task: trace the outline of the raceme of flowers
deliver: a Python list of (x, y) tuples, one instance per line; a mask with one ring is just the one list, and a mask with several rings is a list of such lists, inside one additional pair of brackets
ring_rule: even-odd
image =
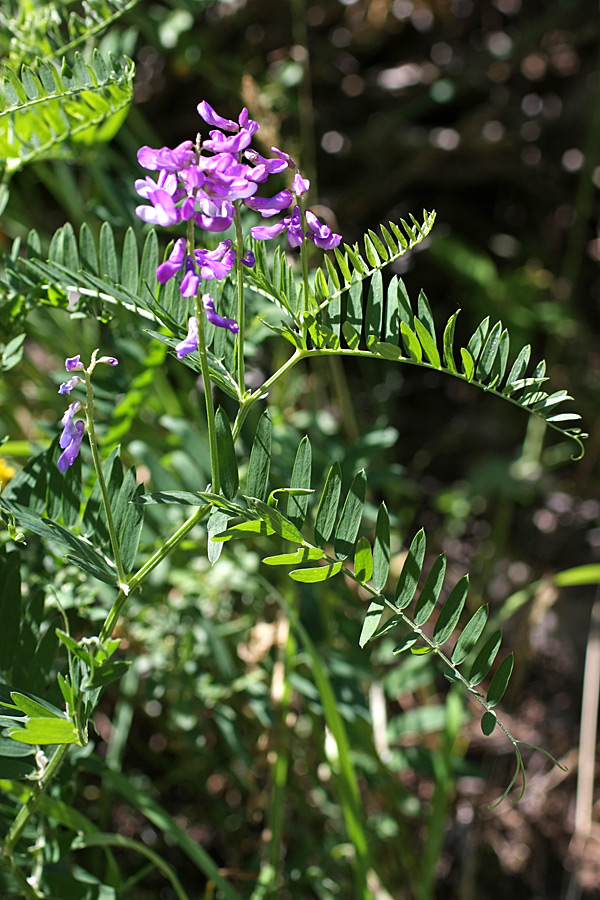
[[(86, 407), (81, 401), (77, 400), (70, 404), (61, 419), (63, 430), (59, 439), (59, 445), (63, 452), (56, 463), (58, 468), (63, 474), (73, 464), (80, 451), (85, 429), (85, 423), (81, 420), (75, 421), (74, 416)], [(85, 371), (89, 377), (95, 366), (100, 363), (116, 366), (119, 361), (114, 357), (104, 356), (97, 359), (98, 349), (92, 355), (90, 365), (86, 370), (79, 355), (65, 359), (65, 368), (67, 372)], [(58, 393), (62, 395), (70, 394), (77, 385), (86, 380), (78, 375), (74, 375), (64, 383), (59, 386)]]
[[(236, 123), (219, 115), (205, 100), (197, 106), (199, 115), (211, 128), (208, 138), (194, 145), (189, 139), (173, 149), (142, 147), (138, 152), (138, 161), (144, 168), (158, 172), (156, 179), (147, 176), (135, 182), (136, 192), (148, 203), (136, 207), (136, 214), (147, 223), (167, 227), (191, 220), (204, 231), (223, 232), (231, 227), (238, 206), (242, 203), (266, 219), (287, 212), (276, 224), (254, 226), (249, 232), (256, 240), (268, 240), (286, 232), (290, 247), (300, 247), (306, 238), (325, 251), (340, 245), (340, 238), (310, 210), (303, 211), (302, 199), (311, 184), (303, 177), (289, 155), (273, 146), (271, 159), (248, 147), (259, 126), (243, 108)], [(224, 279), (236, 265), (236, 251), (231, 240), (222, 240), (214, 250), (188, 248), (186, 239), (180, 238), (175, 243), (167, 259), (157, 268), (157, 278), (163, 285), (176, 275), (180, 280), (180, 293), (185, 297), (196, 296), (201, 280)], [(259, 186), (265, 184), (270, 176), (293, 168), (295, 172), (291, 190), (283, 190), (270, 197), (256, 197)], [(236, 323), (217, 314), (212, 297), (206, 293), (202, 298), (207, 320), (234, 333), (239, 330)], [(193, 335), (198, 323), (194, 316), (189, 321), (190, 333), (176, 348), (179, 359), (197, 347)], [(253, 254), (249, 252), (240, 261), (251, 268), (255, 261)]]

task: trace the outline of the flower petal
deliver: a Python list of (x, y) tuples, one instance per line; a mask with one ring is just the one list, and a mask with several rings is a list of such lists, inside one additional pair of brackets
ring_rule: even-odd
[(278, 193), (271, 198), (267, 198), (251, 197), (244, 200), (245, 205), (254, 210), (259, 212), (262, 217), (269, 217), (278, 213), (287, 208), (291, 205), (293, 198), (292, 193), (286, 189)]
[(163, 284), (170, 280), (180, 269), (184, 262), (186, 242), (185, 238), (181, 238), (176, 241), (171, 253), (167, 259), (157, 267), (156, 274), (158, 281)]
[(60, 446), (64, 447), (64, 451), (59, 458), (57, 462), (58, 469), (63, 473), (73, 464), (80, 451), (82, 441), (85, 430), (84, 422), (80, 420), (74, 424), (73, 432), (70, 441), (65, 445), (61, 443)]
[(250, 229), (250, 235), (257, 240), (269, 240), (282, 234), (287, 228), (285, 220), (282, 220), (274, 225), (264, 226), (255, 226)]
[(238, 124), (217, 114), (213, 108), (206, 101), (202, 101), (197, 105), (197, 110), (202, 119), (208, 124), (214, 127), (223, 129), (227, 131), (237, 132), (239, 128)]
[(206, 313), (207, 320), (212, 324), (216, 326), (225, 328), (234, 334), (239, 332), (239, 325), (235, 320), (219, 316), (214, 307), (214, 301), (210, 294), (204, 294), (202, 300)]
[(198, 349), (198, 321), (196, 317), (190, 317), (188, 320), (188, 332), (186, 338), (175, 346), (177, 358), (181, 359), (191, 353)]

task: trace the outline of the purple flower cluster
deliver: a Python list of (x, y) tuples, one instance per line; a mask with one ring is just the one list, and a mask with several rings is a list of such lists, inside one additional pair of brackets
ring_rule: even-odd
[[(63, 474), (72, 465), (79, 454), (85, 430), (85, 425), (83, 421), (74, 421), (74, 416), (84, 408), (84, 404), (78, 400), (71, 403), (65, 412), (61, 420), (63, 430), (59, 439), (59, 445), (63, 452), (56, 463), (58, 468)], [(90, 375), (97, 364), (101, 363), (113, 366), (118, 366), (118, 360), (114, 357), (104, 356), (97, 358), (98, 349), (92, 355), (90, 365), (86, 371), (79, 355), (65, 359), (65, 368), (67, 372), (83, 371)], [(59, 387), (58, 393), (62, 395), (69, 394), (77, 385), (85, 380), (78, 375), (74, 375)]]
[[(266, 158), (248, 146), (259, 127), (250, 117), (246, 108), (241, 111), (237, 122), (220, 116), (205, 100), (197, 106), (199, 115), (211, 128), (208, 138), (194, 145), (187, 140), (173, 149), (142, 147), (138, 153), (138, 161), (144, 168), (159, 172), (155, 180), (148, 176), (135, 182), (136, 191), (147, 203), (136, 208), (136, 214), (145, 222), (166, 227), (192, 221), (204, 231), (223, 232), (231, 227), (237, 209), (242, 203), (266, 219), (293, 208), (274, 225), (254, 226), (249, 233), (257, 240), (267, 240), (286, 232), (291, 247), (299, 247), (306, 238), (322, 249), (331, 250), (342, 240), (310, 210), (303, 213), (301, 197), (309, 190), (309, 181), (301, 176), (293, 160), (285, 152), (273, 147), (271, 158)], [(232, 271), (236, 262), (236, 251), (231, 240), (223, 240), (213, 251), (188, 247), (186, 239), (180, 238), (175, 243), (168, 258), (157, 268), (157, 278), (162, 285), (175, 276), (180, 276), (180, 291), (183, 297), (196, 296), (202, 280), (223, 279)], [(292, 190), (283, 190), (271, 197), (256, 197), (257, 190), (271, 175), (295, 168)], [(206, 294), (202, 298), (208, 320), (235, 333), (238, 329), (235, 321), (217, 316), (212, 298)], [(240, 261), (251, 268), (256, 260), (249, 251)], [(189, 336), (179, 346), (190, 344)]]
[(80, 451), (82, 441), (85, 430), (84, 422), (80, 420), (76, 422), (73, 421), (75, 414), (81, 410), (83, 404), (79, 401), (73, 401), (65, 412), (61, 420), (61, 425), (63, 425), (63, 430), (59, 439), (59, 445), (63, 451), (57, 462), (58, 469), (63, 473), (73, 464)]

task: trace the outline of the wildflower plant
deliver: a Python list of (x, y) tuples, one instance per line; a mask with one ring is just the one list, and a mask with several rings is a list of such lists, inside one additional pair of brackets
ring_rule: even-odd
[[(496, 709), (506, 690), (513, 667), (513, 653), (506, 653), (483, 689), (501, 647), (501, 631), (485, 632), (489, 611), (482, 605), (462, 621), (469, 587), (466, 575), (446, 592), (446, 560), (439, 555), (423, 579), (427, 538), (421, 529), (412, 537), (401, 572), (391, 584), (391, 518), (385, 501), (378, 506), (374, 530), (367, 530), (362, 520), (368, 495), (367, 472), (357, 471), (342, 500), (342, 470), (336, 460), (315, 478), (309, 437), (300, 440), (286, 485), (271, 483), (272, 427), (268, 409), (262, 409), (248, 459), (241, 460), (241, 435), (249, 414), (300, 361), (333, 356), (423, 367), (468, 382), (521, 408), (582, 448), (576, 413), (556, 411), (568, 397), (565, 391), (547, 392), (544, 362), (528, 373), (530, 347), (521, 348), (510, 363), (510, 337), (501, 323), (484, 319), (464, 346), (455, 347), (456, 311), (445, 325), (441, 339), (430, 304), (422, 291), (415, 303), (396, 274), (384, 289), (382, 270), (422, 242), (434, 226), (434, 212), (367, 232), (362, 247), (348, 244), (306, 204), (311, 185), (294, 160), (278, 147), (265, 156), (251, 146), (260, 127), (243, 108), (236, 121), (223, 117), (204, 100), (198, 106), (201, 134), (172, 148), (141, 147), (137, 163), (149, 172), (134, 183), (141, 201), (135, 213), (146, 225), (168, 230), (161, 254), (155, 229), (148, 233), (140, 266), (134, 232), (127, 232), (120, 264), (111, 228), (104, 225), (97, 254), (86, 225), (77, 240), (70, 225), (60, 231), (47, 260), (34, 252), (22, 263), (27, 277), (101, 302), (108, 311), (120, 305), (135, 313), (182, 364), (199, 373), (205, 405), (210, 481), (193, 491), (145, 492), (114, 450), (104, 461), (96, 432), (92, 377), (97, 365), (117, 366), (117, 359), (94, 352), (87, 368), (77, 354), (65, 361), (68, 378), (57, 390), (71, 401), (62, 418), (58, 441), (12, 479), (0, 496), (0, 509), (12, 523), (64, 548), (71, 562), (112, 591), (111, 606), (96, 636), (75, 640), (66, 624), (56, 632), (69, 660), (69, 671), (57, 675), (65, 709), (52, 708), (17, 682), (17, 660), (7, 667), (2, 720), (6, 735), (0, 754), (15, 745), (51, 749), (26, 768), (18, 812), (5, 838), (1, 860), (27, 898), (46, 895), (32, 888), (27, 862), (17, 852), (34, 816), (56, 808), (43, 800), (71, 745), (87, 745), (89, 722), (104, 687), (124, 674), (128, 660), (117, 660), (115, 630), (130, 598), (200, 522), (206, 523), (208, 559), (214, 564), (227, 542), (262, 537), (272, 540), (273, 549), (261, 562), (287, 571), (292, 584), (319, 585), (344, 576), (366, 595), (363, 625), (355, 640), (363, 646), (386, 635), (395, 637), (394, 654), (435, 654), (447, 678), (480, 704), (485, 735), (498, 726), (515, 751), (516, 770), (506, 794), (524, 770), (519, 741), (498, 719)], [(348, 833), (354, 848), (355, 897), (369, 899), (370, 850), (361, 821), (360, 798), (345, 733), (322, 664), (292, 602), (280, 599), (294, 636), (309, 654), (329, 730), (337, 746)], [(249, 389), (246, 376), (246, 339), (256, 295), (275, 306), (281, 323), (263, 322), (290, 352), (281, 365)], [(142, 561), (138, 550), (145, 508), (159, 503), (193, 508), (193, 512)], [(86, 430), (97, 480), (82, 515), (89, 532), (79, 529), (80, 495), (74, 490)], [(57, 476), (63, 479), (63, 526), (38, 502), (40, 478), (53, 485)], [(241, 897), (203, 850), (198, 864), (223, 898)], [(281, 879), (277, 827), (268, 861), (259, 877), (260, 885), (275, 891)], [(216, 397), (223, 396), (236, 414), (231, 418)], [(82, 822), (62, 815), (68, 829)], [(322, 254), (319, 267), (312, 266), (317, 250)], [(186, 897), (175, 875), (178, 896)]]

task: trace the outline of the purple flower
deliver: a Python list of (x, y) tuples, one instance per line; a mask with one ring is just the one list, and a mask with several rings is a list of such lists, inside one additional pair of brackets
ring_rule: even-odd
[(207, 101), (202, 101), (197, 105), (197, 110), (199, 114), (204, 121), (211, 126), (229, 131), (235, 132), (239, 130), (238, 124), (217, 114), (213, 108), (209, 105)]
[(155, 182), (149, 175), (142, 179), (136, 179), (134, 185), (137, 193), (144, 199), (150, 199), (151, 195), (157, 190), (164, 190), (169, 194), (173, 196), (176, 192), (177, 188), (177, 178), (174, 173), (170, 173), (165, 170), (160, 172), (157, 180)]
[(236, 134), (227, 137), (220, 131), (216, 130), (210, 131), (210, 139), (206, 140), (202, 143), (203, 148), (211, 150), (217, 153), (225, 152), (226, 153), (236, 154), (247, 148), (251, 142), (252, 136), (249, 131), (242, 129)]
[(287, 230), (286, 218), (272, 225), (264, 226), (255, 226), (250, 229), (250, 233), (252, 237), (258, 240), (269, 240), (280, 235)]
[(188, 332), (186, 338), (175, 346), (177, 358), (181, 359), (191, 353), (198, 349), (198, 321), (196, 317), (190, 317), (188, 320)]
[(291, 215), (287, 223), (288, 231), (288, 240), (291, 247), (295, 248), (301, 246), (304, 239), (304, 234), (302, 226), (302, 217), (300, 208), (297, 204), (293, 210)]
[(202, 299), (207, 319), (211, 324), (228, 329), (230, 332), (235, 334), (239, 332), (239, 325), (235, 320), (219, 316), (216, 312), (214, 305), (214, 301), (210, 294), (203, 294)]
[(312, 241), (315, 245), (324, 250), (330, 250), (338, 246), (341, 241), (341, 235), (335, 234), (328, 225), (321, 223), (317, 217), (311, 210), (307, 210), (305, 214), (307, 223), (311, 231), (306, 234), (307, 238)]
[(240, 128), (248, 130), (252, 136), (259, 128), (257, 123), (249, 118), (248, 110), (245, 107), (241, 112), (238, 118), (238, 123), (220, 116), (215, 111), (205, 100), (198, 104), (197, 109), (198, 113), (205, 122), (211, 126), (231, 132), (237, 132)]
[(299, 197), (308, 192), (310, 187), (310, 183), (309, 179), (303, 178), (300, 173), (297, 171), (293, 181), (292, 189), (295, 194)]
[[(231, 239), (220, 242), (214, 250), (202, 249), (195, 249), (192, 256), (186, 254), (186, 240), (182, 238), (177, 240), (168, 258), (157, 269), (157, 277), (160, 283), (164, 284), (177, 274), (183, 267), (184, 273), (180, 287), (181, 294), (185, 297), (190, 297), (196, 294), (200, 284), (200, 278), (207, 279), (224, 279), (233, 269), (235, 264), (236, 252), (233, 248)], [(246, 265), (250, 266), (254, 265), (254, 256), (250, 253), (241, 261)], [(197, 267), (201, 270), (199, 277)]]
[(251, 197), (244, 200), (245, 205), (254, 210), (259, 212), (262, 217), (270, 217), (287, 208), (291, 205), (293, 198), (292, 194), (288, 189), (281, 191), (271, 198), (265, 198)]
[(197, 165), (182, 173), (182, 177), (189, 190), (200, 187), (202, 191), (194, 196), (208, 196), (217, 199), (224, 199), (233, 200), (250, 196), (256, 192), (257, 184), (248, 181), (247, 176), (252, 171), (250, 167), (238, 162), (236, 157), (230, 152), (221, 152), (210, 157), (201, 156)]
[(297, 169), (296, 163), (294, 161), (288, 154), (282, 151), (275, 147), (271, 147), (271, 152), (275, 154), (277, 157), (286, 162), (287, 167)]
[(200, 285), (200, 281), (193, 258), (188, 256), (185, 262), (185, 269), (184, 276), (181, 282), (180, 288), (180, 292), (183, 297), (191, 297), (195, 296)]
[(192, 141), (189, 140), (182, 143), (173, 149), (164, 147), (156, 150), (146, 146), (142, 147), (138, 152), (137, 156), (139, 164), (148, 169), (155, 170), (161, 169), (171, 172), (177, 172), (189, 165), (193, 162), (195, 155)]
[(61, 420), (63, 426), (63, 430), (59, 439), (59, 445), (63, 451), (57, 462), (58, 469), (63, 473), (72, 465), (79, 453), (85, 429), (83, 421), (74, 422), (72, 417), (82, 408), (82, 404), (78, 401), (74, 401), (65, 412)]
[(215, 250), (211, 251), (203, 249), (195, 250), (194, 253), (195, 260), (200, 269), (200, 273), (203, 279), (223, 279), (232, 271), (235, 263), (236, 253), (232, 246), (232, 240), (225, 240), (220, 243)]
[(83, 370), (85, 366), (81, 362), (80, 355), (70, 358), (65, 359), (65, 367), (66, 371), (70, 371)]
[(103, 356), (96, 362), (100, 363), (104, 363), (113, 366), (119, 365), (118, 361), (115, 357)]
[(255, 226), (250, 229), (251, 236), (258, 240), (269, 240), (287, 231), (288, 240), (291, 247), (295, 248), (301, 246), (304, 238), (304, 233), (302, 227), (302, 219), (300, 207), (295, 205), (291, 215), (286, 217), (274, 225), (268, 226)]
[(222, 217), (208, 216), (198, 212), (194, 217), (195, 223), (204, 230), (213, 233), (218, 233), (226, 230), (232, 225), (233, 215), (226, 217)]
[(284, 159), (280, 158), (268, 159), (260, 155), (257, 151), (251, 150), (246, 150), (245, 157), (254, 165), (247, 176), (249, 180), (259, 183), (263, 183), (267, 181), (269, 175), (282, 172), (288, 167), (288, 162)]
[(83, 380), (78, 376), (74, 376), (61, 384), (57, 392), (62, 395), (69, 394), (77, 384), (78, 384)]
[(184, 262), (185, 256), (186, 241), (183, 237), (176, 241), (172, 250), (168, 258), (163, 263), (159, 265), (156, 271), (157, 278), (160, 283), (164, 284), (177, 274)]
[(176, 207), (172, 196), (166, 191), (161, 189), (157, 189), (148, 196), (153, 206), (138, 206), (135, 210), (137, 216), (147, 223), (167, 227), (178, 223), (182, 218), (181, 212)]

